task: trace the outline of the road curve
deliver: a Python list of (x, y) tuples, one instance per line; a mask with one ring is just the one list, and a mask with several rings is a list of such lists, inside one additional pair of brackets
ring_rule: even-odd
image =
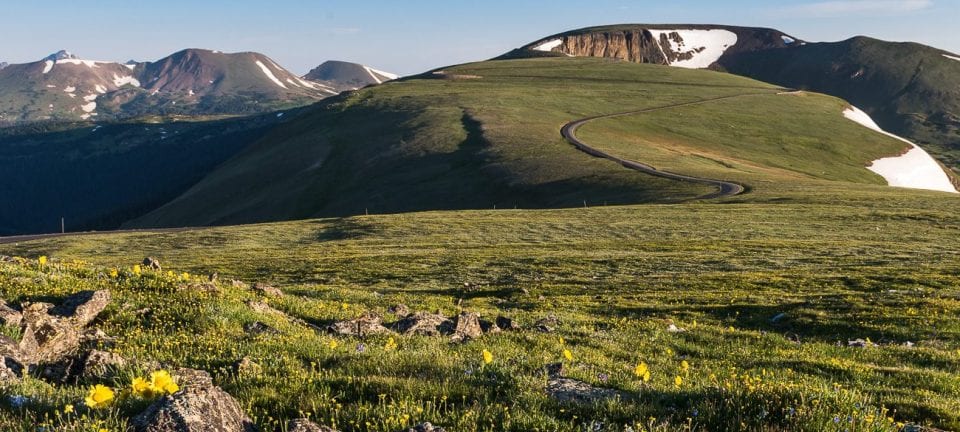
[(595, 120), (620, 117), (686, 106), (701, 104), (721, 100), (747, 96), (763, 95), (768, 93), (749, 93), (744, 94), (725, 96), (695, 101), (609, 114), (594, 116), (571, 121), (562, 127), (561, 134), (565, 140), (580, 150), (593, 156), (607, 159), (618, 163), (627, 168), (642, 172), (646, 174), (678, 181), (706, 184), (718, 188), (715, 192), (698, 197), (697, 199), (710, 199), (738, 195), (745, 192), (745, 186), (734, 182), (716, 179), (698, 177), (664, 171), (640, 162), (624, 159), (594, 148), (581, 141), (576, 135), (577, 130), (585, 124)]

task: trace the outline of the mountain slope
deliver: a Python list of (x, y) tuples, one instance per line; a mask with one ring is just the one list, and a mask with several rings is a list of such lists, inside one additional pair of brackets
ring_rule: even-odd
[(883, 127), (927, 146), (956, 171), (960, 168), (960, 61), (954, 59), (955, 55), (938, 49), (914, 43), (892, 43), (864, 37), (859, 37), (836, 43), (811, 43), (786, 50), (740, 53), (721, 59), (720, 65), (731, 72), (782, 85), (828, 93), (845, 99), (868, 112)]
[(381, 71), (359, 64), (340, 61), (327, 61), (312, 70), (302, 78), (320, 83), (340, 91), (353, 90), (374, 84), (378, 84), (399, 78), (397, 75)]
[(172, 199), (201, 179), (218, 165), (260, 137), (267, 129), (284, 119), (273, 114), (222, 120), (160, 122), (145, 119), (136, 121), (98, 124), (35, 124), (0, 128), (0, 202), (14, 204), (0, 206), (0, 235), (59, 232), (61, 216), (66, 219), (66, 228), (71, 231), (90, 229), (102, 230), (116, 228), (123, 222), (141, 215)]
[[(589, 59), (558, 58), (486, 62), (456, 67), (331, 98), (268, 134), (176, 199), (126, 226), (137, 227), (229, 224), (322, 216), (442, 209), (562, 207), (627, 203), (664, 203), (684, 201), (710, 193), (711, 187), (667, 180), (631, 171), (608, 161), (589, 157), (566, 143), (559, 135), (560, 126), (576, 118), (635, 109), (664, 107), (651, 115), (655, 122), (621, 122), (603, 127), (598, 138), (592, 124), (582, 129), (590, 143), (596, 140), (629, 159), (653, 162), (654, 167), (680, 173), (747, 183), (751, 192), (741, 200), (820, 200), (847, 189), (873, 194), (888, 190), (882, 178), (866, 169), (872, 160), (904, 153), (907, 145), (844, 119), (845, 101), (809, 93), (784, 93), (782, 88), (728, 74)], [(672, 108), (675, 104), (719, 97), (736, 97), (736, 101)]]
[(323, 85), (302, 79), (284, 69), (262, 54), (248, 52), (231, 54), (199, 49), (188, 49), (151, 63), (119, 63), (84, 60), (63, 50), (37, 62), (9, 66), (0, 70), (0, 125), (41, 120), (71, 121), (93, 119), (105, 120), (159, 114), (203, 115), (214, 114), (241, 114), (256, 113), (308, 104), (337, 93)]

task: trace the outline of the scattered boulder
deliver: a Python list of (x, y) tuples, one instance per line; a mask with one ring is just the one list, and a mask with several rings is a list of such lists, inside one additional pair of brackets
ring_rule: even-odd
[(392, 313), (401, 318), (408, 316), (411, 312), (410, 308), (404, 304), (398, 304), (389, 308), (388, 307), (388, 312)]
[(254, 432), (258, 430), (253, 422), (244, 414), (239, 403), (230, 395), (212, 383), (209, 374), (199, 371), (182, 369), (175, 372), (181, 390), (176, 393), (160, 398), (141, 413), (130, 420), (134, 430), (138, 432)]
[(162, 267), (160, 263), (157, 259), (151, 257), (147, 257), (142, 261), (142, 265), (146, 268), (151, 269), (155, 271), (162, 271)]
[(23, 308), (23, 335), (19, 344), (20, 359), (24, 364), (56, 363), (76, 353), (79, 349), (83, 328), (93, 320), (108, 304), (110, 297), (109, 290), (81, 292), (69, 297), (59, 306), (55, 308), (49, 303), (24, 303)]
[(863, 348), (877, 346), (868, 339), (864, 340), (865, 339), (857, 338), (859, 339), (849, 340), (846, 346), (852, 347)]
[(218, 272), (214, 272), (208, 276), (208, 282), (213, 283), (214, 283), (218, 282), (219, 278), (219, 276)]
[(260, 313), (271, 314), (275, 314), (286, 315), (282, 312), (272, 307), (268, 304), (264, 302), (258, 301), (248, 301), (247, 303), (250, 308), (255, 312)]
[(453, 321), (440, 314), (433, 314), (426, 312), (416, 312), (393, 324), (393, 328), (398, 332), (407, 335), (416, 335), (435, 336), (443, 334), (452, 334), (454, 327)]
[(288, 425), (288, 432), (339, 432), (336, 430), (326, 426), (321, 426), (307, 419), (299, 418), (291, 421)]
[(465, 341), (481, 337), (483, 335), (483, 331), (479, 321), (479, 314), (471, 312), (462, 312), (457, 317), (452, 339), (458, 341)]
[(380, 334), (389, 332), (391, 331), (382, 325), (382, 319), (379, 315), (369, 312), (354, 320), (337, 322), (327, 327), (327, 332), (333, 334), (344, 336), (353, 336), (362, 337), (367, 335)]
[(406, 432), (446, 432), (444, 428), (437, 426), (435, 426), (428, 422), (423, 423), (419, 424), (412, 428), (408, 428)]
[(262, 373), (262, 369), (261, 365), (252, 360), (250, 357), (244, 357), (234, 365), (234, 369), (238, 375), (258, 375)]
[(561, 402), (586, 403), (587, 404), (601, 402), (612, 399), (622, 399), (625, 395), (617, 390), (597, 387), (578, 380), (563, 377), (563, 367), (562, 363), (554, 363), (546, 365), (546, 369), (548, 376), (548, 380), (546, 390), (549, 396)]
[(269, 325), (259, 321), (255, 321), (244, 325), (244, 331), (249, 334), (254, 335), (268, 334), (269, 335), (277, 335), (281, 333), (280, 331), (273, 327)]
[(483, 333), (499, 333), (501, 330), (498, 325), (494, 322), (480, 319), (479, 323)]
[(92, 350), (87, 355), (83, 363), (81, 376), (85, 378), (103, 377), (112, 372), (125, 366), (127, 362), (123, 357), (117, 354), (104, 351)]
[(682, 333), (687, 331), (686, 329), (682, 328), (679, 327), (674, 324), (671, 323), (667, 328), (667, 332), (672, 333)]
[(556, 328), (559, 324), (559, 319), (554, 315), (550, 315), (546, 317), (539, 320), (534, 324), (534, 328), (539, 331), (546, 333), (554, 332)]
[(283, 292), (279, 289), (268, 284), (260, 282), (253, 283), (252, 289), (257, 292), (264, 295), (269, 296), (282, 296)]
[(508, 317), (502, 316), (498, 316), (496, 319), (496, 326), (505, 331), (517, 331), (522, 330), (518, 323), (514, 320)]
[(18, 311), (14, 309), (7, 305), (4, 301), (0, 300), (0, 325), (4, 325), (8, 326), (17, 327), (22, 323), (22, 314)]
[(0, 385), (11, 382), (18, 381), (22, 376), (23, 366), (11, 358), (5, 356), (0, 363)]
[(239, 280), (234, 279), (232, 280), (231, 281), (231, 286), (235, 288), (238, 288), (245, 289), (249, 286), (244, 282)]

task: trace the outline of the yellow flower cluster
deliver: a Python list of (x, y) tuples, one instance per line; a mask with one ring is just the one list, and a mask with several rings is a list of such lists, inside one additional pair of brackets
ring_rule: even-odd
[(147, 380), (141, 377), (134, 378), (131, 384), (131, 389), (132, 393), (140, 397), (149, 398), (160, 396), (167, 394), (172, 394), (179, 391), (179, 387), (171, 375), (165, 370), (159, 370), (150, 374), (150, 379)]
[(88, 393), (84, 400), (87, 407), (95, 409), (103, 408), (110, 405), (113, 401), (115, 397), (114, 391), (108, 387), (99, 384), (90, 388)]

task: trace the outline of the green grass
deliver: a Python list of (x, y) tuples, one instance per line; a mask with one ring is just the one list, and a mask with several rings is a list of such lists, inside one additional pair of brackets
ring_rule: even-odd
[[(439, 212), (317, 220), (161, 234), (141, 233), (83, 236), (3, 246), (1, 252), (31, 257), (46, 253), (63, 261), (82, 257), (106, 268), (128, 268), (144, 256), (156, 256), (172, 270), (276, 283), (288, 293), (284, 299), (266, 299), (271, 305), (308, 322), (323, 324), (372, 310), (384, 313), (392, 304), (405, 303), (419, 310), (478, 311), (487, 318), (506, 313), (526, 324), (553, 313), (562, 320), (556, 335), (531, 332), (490, 335), (460, 346), (434, 337), (398, 337), (399, 350), (384, 351), (385, 337), (364, 340), (366, 351), (356, 353), (357, 340), (339, 339), (339, 348), (329, 349), (330, 337), (249, 310), (243, 302), (256, 295), (223, 285), (219, 296), (188, 290), (174, 292), (154, 275), (113, 281), (94, 270), (52, 269), (37, 273), (34, 264), (0, 266), (0, 296), (16, 301), (92, 287), (110, 287), (117, 297), (100, 326), (119, 339), (117, 352), (213, 371), (218, 383), (237, 398), (268, 431), (304, 412), (347, 430), (398, 430), (397, 416), (410, 415), (409, 422), (430, 421), (458, 430), (578, 430), (595, 421), (612, 431), (653, 418), (653, 429), (730, 430), (895, 430), (886, 420), (868, 425), (865, 419), (885, 407), (897, 422), (929, 423), (949, 428), (960, 427), (956, 412), (960, 350), (960, 276), (955, 267), (956, 202), (941, 195), (885, 189), (887, 199), (867, 194), (873, 201), (830, 204), (763, 203), (658, 205), (542, 211)], [(575, 358), (566, 365), (570, 376), (635, 395), (637, 400), (601, 406), (565, 406), (544, 396), (542, 366), (561, 359), (560, 335)], [(55, 390), (8, 389), (39, 396), (53, 407), (74, 400), (83, 388), (59, 387)], [(286, 334), (275, 338), (250, 338), (241, 326), (256, 319), (280, 327)], [(265, 365), (263, 375), (243, 377), (230, 372), (229, 365), (247, 354)], [(631, 374), (638, 360), (648, 362), (654, 376), (646, 385)], [(869, 338), (882, 346), (864, 349), (836, 346), (854, 338)], [(40, 414), (4, 413), (9, 425)], [(481, 369), (480, 350), (490, 349), (496, 361)], [(148, 305), (156, 318), (147, 321), (131, 312)], [(679, 335), (665, 332), (670, 321), (690, 331)], [(132, 409), (121, 405), (110, 414), (121, 420)], [(682, 359), (692, 365), (688, 375), (678, 370)], [(680, 390), (672, 384), (678, 373), (686, 378)], [(780, 312), (788, 316), (778, 324), (768, 321)]]

